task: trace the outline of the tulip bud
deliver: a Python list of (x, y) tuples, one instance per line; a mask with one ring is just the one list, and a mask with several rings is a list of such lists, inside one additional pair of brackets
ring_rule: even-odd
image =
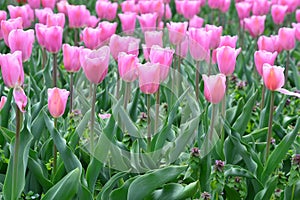
[(178, 45), (185, 39), (186, 35), (187, 28), (188, 24), (187, 22), (171, 22), (167, 24), (167, 26), (169, 33), (169, 38), (171, 43), (175, 45)]
[(257, 70), (261, 77), (262, 75), (263, 77), (263, 65), (266, 63), (272, 65), (274, 65), (275, 60), (277, 56), (277, 52), (271, 53), (272, 52), (262, 51), (256, 51), (254, 55), (254, 59), (256, 67)]
[(66, 70), (66, 71), (71, 72), (75, 72), (79, 71), (81, 65), (80, 64), (80, 52), (83, 47), (71, 46), (69, 44), (65, 44), (62, 46), (63, 54), (63, 58), (64, 66)]
[(122, 31), (127, 33), (132, 34), (135, 29), (136, 23), (136, 13), (127, 13), (121, 14), (122, 13), (118, 14), (119, 17), (121, 22), (122, 30)]
[(48, 108), (51, 115), (55, 118), (61, 117), (64, 114), (69, 94), (69, 91), (68, 91), (64, 89), (60, 89), (55, 87), (55, 88), (48, 89)]
[(231, 47), (227, 46), (225, 46), (217, 48), (216, 56), (218, 65), (219, 71), (225, 75), (229, 75), (232, 74), (235, 68), (236, 63), (236, 59), (241, 50), (239, 47), (239, 49), (235, 49)]
[(158, 91), (160, 80), (160, 69), (159, 64), (146, 63), (144, 64), (139, 64), (138, 68), (139, 82), (139, 86), (142, 92), (146, 94), (152, 94)]
[(118, 69), (120, 76), (124, 81), (129, 82), (133, 82), (137, 77), (138, 76), (137, 71), (137, 66), (139, 61), (136, 55), (128, 54), (124, 52), (120, 52), (118, 56)]
[(208, 101), (214, 104), (218, 104), (223, 98), (225, 94), (226, 88), (226, 78), (224, 74), (220, 74), (208, 76), (204, 74), (202, 76), (204, 83), (204, 95), (207, 101)]
[(284, 74), (284, 68), (277, 66), (273, 66), (269, 64), (265, 63), (263, 66), (263, 80), (265, 85), (269, 90), (274, 91), (279, 89), (282, 87), (283, 87), (285, 79)]
[(265, 15), (263, 16), (254, 16), (247, 18), (244, 19), (245, 25), (245, 29), (249, 31), (249, 32), (252, 37), (256, 37), (262, 34), (263, 34), (264, 30), (266, 16)]
[(279, 30), (278, 37), (280, 46), (285, 50), (291, 50), (295, 48), (296, 42), (295, 33), (295, 29), (293, 28), (280, 28)]
[(83, 31), (82, 33), (83, 37), (83, 41), (86, 47), (90, 49), (96, 49), (100, 46), (101, 42), (100, 37), (102, 30), (101, 28), (94, 28), (86, 27)]

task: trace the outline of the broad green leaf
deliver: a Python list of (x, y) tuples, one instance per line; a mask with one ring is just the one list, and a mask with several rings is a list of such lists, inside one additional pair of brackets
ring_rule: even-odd
[(275, 176), (270, 179), (269, 178), (266, 184), (265, 183), (264, 189), (259, 192), (260, 193), (257, 193), (254, 199), (255, 200), (270, 199), (276, 188), (278, 180), (278, 178), (279, 177)]
[(80, 172), (79, 168), (77, 168), (72, 171), (70, 171), (67, 175), (51, 188), (48, 191), (42, 198), (42, 200), (54, 200), (58, 199), (62, 200), (71, 200), (77, 192), (79, 183), (80, 183)]
[(226, 168), (228, 168), (225, 172), (225, 174), (224, 172), (225, 177), (232, 176), (237, 176), (244, 177), (252, 179), (256, 179), (255, 175), (251, 172), (237, 165), (228, 165), (227, 163)]
[(7, 100), (4, 106), (0, 112), (1, 114), (1, 126), (4, 127), (8, 127), (10, 116), (11, 104), (13, 95), (13, 91), (11, 88), (7, 96)]
[(2, 127), (0, 127), (0, 131), (1, 133), (7, 141), (11, 143), (12, 140), (15, 136), (15, 132), (12, 131), (6, 128)]
[(114, 190), (110, 193), (109, 198), (111, 200), (127, 200), (128, 191), (129, 187), (133, 181), (137, 178), (137, 176), (132, 178), (131, 178), (127, 180), (126, 181), (120, 188)]

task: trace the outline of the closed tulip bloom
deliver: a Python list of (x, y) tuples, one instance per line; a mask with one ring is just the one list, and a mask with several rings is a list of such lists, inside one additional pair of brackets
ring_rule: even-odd
[(271, 4), (272, 3), (267, 0), (254, 0), (253, 3), (252, 7), (252, 11), (253, 15), (264, 15), (268, 14)]
[(52, 117), (56, 118), (60, 117), (64, 114), (69, 94), (69, 91), (55, 87), (56, 88), (49, 88), (48, 91), (48, 107), (49, 111), (52, 116)]
[(5, 104), (7, 100), (7, 97), (3, 96), (1, 97), (0, 106), (0, 111), (1, 111)]
[(115, 22), (111, 22), (103, 21), (99, 23), (98, 26), (102, 31), (101, 32), (100, 39), (104, 44), (108, 44), (110, 39), (113, 34), (115, 34), (117, 26), (117, 23)]
[(190, 28), (188, 32), (189, 40), (189, 47), (190, 53), (193, 59), (197, 61), (201, 61), (206, 59), (208, 54), (209, 46), (210, 40), (211, 42), (212, 31), (206, 31), (205, 29), (197, 28)]
[(90, 51), (92, 52), (88, 54), (83, 57), (81, 65), (82, 65), (83, 69), (84, 72), (87, 78), (91, 83), (98, 84), (102, 82), (107, 74), (108, 70), (109, 58), (110, 54), (110, 50), (108, 46), (104, 46), (96, 50)]
[(1, 22), (2, 20), (6, 20), (7, 14), (5, 11), (0, 11), (0, 40), (3, 39), (1, 28)]
[(112, 56), (116, 61), (120, 52), (124, 52), (130, 54), (138, 55), (139, 45), (140, 40), (132, 37), (126, 36), (124, 37), (117, 35), (114, 34), (110, 39), (109, 46)]
[(163, 32), (161, 31), (147, 31), (144, 33), (145, 39), (145, 43), (148, 48), (150, 48), (154, 45), (157, 45), (162, 47), (163, 45)]
[(56, 14), (48, 14), (47, 17), (46, 25), (49, 26), (59, 26), (63, 28), (64, 28), (65, 22), (65, 15), (62, 13), (58, 13)]
[(47, 22), (47, 18), (48, 14), (53, 14), (53, 11), (49, 8), (46, 8), (42, 9), (37, 9), (35, 10), (35, 14), (39, 22), (39, 23), (44, 24), (48, 23)]
[(53, 10), (55, 6), (56, 0), (41, 0), (42, 7), (44, 8), (48, 7), (46, 8), (49, 8)]
[(175, 0), (175, 5), (176, 11), (177, 13), (182, 15), (183, 13), (183, 11), (182, 7), (184, 3), (184, 1), (180, 0)]
[(280, 42), (279, 37), (278, 35), (271, 35), (271, 37), (273, 41), (274, 45), (274, 49), (277, 53), (281, 53), (283, 49), (283, 48)]
[(259, 51), (260, 50), (264, 50), (270, 52), (275, 52), (275, 46), (273, 38), (265, 36), (260, 36), (257, 43)]
[(261, 76), (263, 76), (263, 65), (266, 63), (272, 65), (274, 65), (275, 59), (276, 61), (277, 53), (278, 52), (270, 53), (272, 52), (262, 51), (260, 50), (255, 52), (254, 57), (255, 64), (257, 71), (260, 75)]
[(295, 16), (296, 18), (296, 20), (299, 24), (300, 22), (300, 10), (299, 8), (296, 12)]
[(224, 46), (229, 46), (233, 48), (236, 48), (236, 44), (238, 37), (239, 36), (231, 36), (225, 35), (227, 36), (221, 36), (219, 47)]
[(204, 19), (200, 17), (199, 17), (196, 15), (194, 15), (189, 21), (189, 28), (201, 28), (204, 22)]
[(119, 17), (121, 22), (122, 30), (124, 32), (131, 34), (134, 32), (136, 24), (136, 13), (134, 13), (130, 12), (132, 13), (127, 13), (121, 14), (123, 13), (118, 14)]
[(39, 43), (39, 45), (43, 47), (44, 49), (45, 47), (45, 42), (44, 33), (44, 29), (48, 27), (47, 26), (43, 24), (39, 23), (35, 24), (35, 31), (38, 43)]
[(138, 1), (139, 12), (142, 14), (150, 13), (154, 12), (153, 9), (152, 4), (154, 4), (154, 1)]
[(33, 9), (36, 9), (40, 7), (40, 0), (28, 0), (28, 2), (29, 6)]
[(91, 49), (95, 49), (99, 47), (101, 43), (100, 37), (102, 29), (98, 28), (94, 28), (86, 27), (82, 32), (83, 37), (83, 41), (86, 47)]
[(216, 9), (220, 8), (220, 5), (221, 1), (219, 0), (208, 0), (208, 6), (212, 9)]
[(103, 19), (104, 18), (111, 21), (112, 20), (114, 20), (116, 16), (118, 5), (117, 3), (113, 3), (109, 1), (97, 1), (96, 4), (96, 12), (99, 18)]
[(221, 37), (223, 29), (222, 26), (218, 27), (214, 25), (205, 24), (207, 25), (205, 27), (206, 31), (210, 31), (212, 32), (211, 35), (210, 39), (209, 46), (210, 49), (214, 49), (218, 47), (220, 42)]
[(165, 19), (170, 20), (172, 17), (172, 12), (169, 4), (165, 4), (166, 8), (164, 9), (166, 9), (165, 14)]
[(273, 66), (269, 64), (265, 63), (263, 66), (263, 80), (265, 85), (269, 90), (274, 91), (280, 89), (282, 86), (283, 88), (285, 78), (284, 75), (284, 68), (277, 66)]
[(244, 19), (245, 25), (245, 29), (249, 31), (249, 32), (252, 37), (256, 37), (264, 33), (265, 22), (266, 16), (252, 16), (252, 17)]
[(124, 81), (128, 82), (132, 82), (137, 79), (138, 74), (137, 71), (137, 66), (139, 61), (136, 55), (130, 54), (124, 53), (126, 52), (120, 52), (118, 56), (118, 69), (120, 76)]
[(8, 5), (7, 7), (9, 11), (10, 15), (11, 20), (12, 19), (16, 18), (21, 17), (23, 22), (23, 27), (26, 28), (30, 27), (31, 25), (31, 23), (34, 19), (34, 13), (33, 11), (28, 4), (27, 5), (21, 6), (16, 6)]
[(298, 41), (300, 41), (300, 23), (292, 23), (292, 25), (295, 30), (295, 36)]
[(88, 17), (89, 19), (90, 14), (85, 5), (68, 5), (67, 7), (69, 23), (69, 27), (72, 28), (81, 28), (85, 26), (87, 22)]
[(235, 6), (240, 20), (244, 20), (242, 19), (247, 18), (251, 15), (250, 14), (252, 6), (250, 3), (246, 2), (238, 2), (240, 3), (236, 3)]
[(22, 52), (18, 51), (17, 51), (12, 54), (0, 54), (0, 62), (2, 74), (2, 77), (4, 82), (7, 87), (12, 88), (14, 87), (23, 85), (24, 79), (24, 72), (22, 62)]
[(15, 29), (21, 29), (23, 28), (22, 23), (22, 18), (18, 17), (20, 18), (6, 20), (2, 20), (1, 23), (1, 28), (2, 36), (6, 45), (9, 46), (8, 37), (10, 32)]
[(34, 34), (34, 30), (30, 29), (30, 30), (25, 31), (21, 29), (17, 29), (11, 31), (8, 38), (9, 44), (9, 46), (11, 50), (11, 52), (20, 51), (22, 52), (22, 59), (23, 61), (27, 61), (30, 58), (32, 51), (33, 44), (35, 39)]
[(61, 13), (65, 14), (67, 17), (68, 13), (67, 6), (69, 6), (69, 4), (67, 0), (62, 0), (60, 1), (56, 4), (58, 12)]
[(140, 16), (137, 16), (138, 20), (140, 24), (140, 26), (143, 32), (151, 30), (155, 30), (156, 28), (157, 17), (158, 17), (156, 13), (149, 13), (145, 14), (141, 14)]
[(182, 5), (182, 12), (183, 16), (187, 19), (191, 19), (193, 16), (197, 15), (200, 11), (200, 1), (184, 1), (184, 3)]
[(81, 65), (80, 64), (80, 52), (83, 47), (71, 46), (68, 44), (63, 44), (62, 48), (63, 52), (63, 60), (64, 66), (66, 70), (66, 71), (71, 72), (75, 72), (79, 71)]
[(276, 24), (282, 24), (284, 21), (285, 16), (288, 8), (288, 6), (277, 5), (273, 5), (271, 11), (273, 22)]
[(221, 3), (219, 10), (220, 8), (220, 11), (224, 13), (228, 12), (229, 8), (230, 8), (231, 0), (223, 0), (225, 1), (221, 1), (221, 2), (220, 5)]
[(277, 3), (281, 5), (285, 5), (289, 7), (288, 8), (287, 12), (290, 13), (294, 12), (297, 8), (299, 4), (298, 0), (278, 0), (278, 1)]
[(185, 39), (186, 35), (187, 28), (188, 24), (187, 22), (171, 22), (167, 24), (167, 26), (169, 33), (169, 37), (171, 44), (176, 45), (178, 45)]
[(23, 87), (18, 86), (16, 87), (14, 87), (13, 94), (14, 99), (16, 104), (18, 107), (20, 111), (24, 113), (25, 112), (25, 108), (27, 104), (27, 97), (23, 89), (21, 88)]
[(136, 5), (134, 0), (126, 0), (128, 1), (123, 1), (121, 4), (121, 8), (123, 13), (129, 12), (133, 12), (138, 13), (139, 9), (138, 5)]
[(139, 64), (138, 67), (139, 85), (140, 88), (143, 93), (148, 94), (152, 94), (156, 93), (159, 87), (160, 79), (160, 68), (159, 64), (146, 63), (144, 64)]
[(100, 20), (100, 19), (95, 16), (91, 16), (88, 18), (87, 25), (88, 27), (95, 28), (98, 24)]
[(202, 76), (204, 83), (204, 95), (206, 100), (211, 103), (216, 104), (217, 104), (222, 101), (223, 97), (224, 97), (226, 89), (226, 78), (224, 74), (220, 74), (208, 76), (204, 74)]
[(52, 26), (50, 27), (44, 27), (40, 29), (42, 36), (44, 39), (44, 43), (46, 50), (52, 53), (58, 53), (62, 45), (62, 43), (63, 29), (59, 26)]
[(278, 35), (279, 39), (279, 42), (281, 46), (284, 50), (291, 50), (295, 48), (296, 39), (295, 38), (295, 29), (293, 28), (280, 28), (279, 31)]
[(219, 71), (226, 76), (232, 74), (234, 71), (236, 63), (236, 59), (241, 50), (239, 47), (239, 49), (235, 49), (231, 47), (227, 46), (225, 46), (217, 48), (216, 55)]
[(170, 67), (172, 63), (173, 58), (174, 50), (169, 48), (163, 48), (157, 45), (155, 45), (151, 47), (149, 58), (151, 63), (158, 63), (160, 66), (160, 82), (164, 81), (167, 77), (169, 72)]

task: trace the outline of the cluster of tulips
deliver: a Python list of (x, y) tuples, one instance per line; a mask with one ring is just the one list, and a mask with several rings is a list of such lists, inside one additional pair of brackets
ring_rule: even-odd
[[(239, 36), (222, 35), (223, 27), (210, 24), (204, 24), (204, 19), (198, 16), (202, 7), (206, 5), (206, 0), (175, 0), (176, 14), (182, 16), (183, 22), (173, 22), (171, 9), (168, 0), (142, 1), (127, 0), (120, 4), (122, 13), (117, 13), (119, 4), (115, 2), (97, 0), (95, 7), (97, 16), (93, 16), (85, 5), (72, 5), (65, 0), (28, 0), (28, 4), (20, 6), (8, 5), (9, 17), (6, 11), (0, 11), (0, 37), (12, 53), (0, 54), (1, 77), (8, 88), (13, 88), (13, 95), (17, 108), (17, 117), (26, 112), (27, 99), (24, 89), (24, 76), (31, 74), (24, 75), (23, 63), (31, 59), (32, 49), (36, 40), (41, 48), (43, 61), (41, 65), (35, 67), (43, 69), (47, 62), (47, 58), (53, 57), (52, 79), (53, 87), (48, 89), (48, 109), (55, 121), (64, 114), (68, 99), (70, 98), (70, 112), (73, 112), (73, 76), (82, 68), (84, 73), (90, 84), (92, 95), (92, 108), (90, 136), (90, 149), (94, 152), (94, 130), (96, 95), (98, 85), (104, 80), (108, 73), (111, 55), (116, 62), (118, 67), (117, 77), (122, 79), (126, 84), (126, 90), (124, 94), (124, 105), (125, 111), (130, 100), (130, 84), (138, 79), (140, 90), (149, 96), (156, 93), (158, 107), (156, 111), (157, 121), (159, 109), (159, 85), (171, 76), (170, 69), (175, 56), (179, 58), (179, 64), (173, 63), (174, 70), (181, 71), (181, 59), (188, 57), (188, 52), (195, 62), (195, 95), (199, 102), (199, 97), (201, 73), (204, 84), (204, 95), (207, 101), (213, 104), (218, 104), (223, 101), (223, 109), (225, 113), (226, 105), (227, 78), (234, 73), (237, 57), (244, 51), (244, 31), (248, 31), (257, 44), (257, 50), (254, 55), (254, 61), (257, 72), (261, 77), (266, 88), (272, 92), (271, 100), (270, 121), (272, 120), (274, 101), (274, 91), (295, 96), (300, 98), (300, 94), (282, 88), (288, 83), (290, 51), (295, 48), (296, 40), (300, 40), (300, 10), (296, 10), (300, 3), (298, 0), (236, 0), (235, 6), (240, 22)], [(59, 88), (57, 68), (59, 63), (57, 57), (62, 48), (63, 66), (70, 76), (70, 92)], [(208, 5), (212, 10), (212, 21), (216, 12), (227, 13), (231, 4), (231, 0), (208, 0)], [(266, 17), (270, 11), (279, 35), (263, 36)], [(288, 56), (285, 68), (274, 65), (277, 55), (286, 52)], [(295, 11), (297, 23), (292, 23), (292, 27), (282, 27), (286, 16), (290, 17)], [(74, 29), (74, 38), (68, 43), (63, 44), (64, 34), (68, 29)], [(136, 18), (145, 39), (135, 38)], [(118, 25), (115, 21), (118, 16), (122, 31), (122, 36), (116, 34)], [(267, 144), (271, 145), (272, 125), (269, 121), (269, 131)], [(120, 83), (116, 82), (116, 97), (120, 98)], [(7, 97), (1, 96), (0, 110), (4, 107)], [(151, 142), (151, 132), (148, 128), (148, 146)], [(168, 30), (168, 43), (163, 40), (167, 34), (164, 28)], [(264, 107), (264, 91), (260, 107)], [(140, 45), (142, 49), (143, 59), (139, 54)], [(20, 130), (16, 130), (16, 139), (20, 133)], [(238, 37), (240, 48), (236, 48)], [(158, 124), (156, 120), (155, 127), (156, 132)], [(267, 147), (267, 158), (269, 153), (269, 147)], [(39, 22), (33, 25), (34, 20)]]

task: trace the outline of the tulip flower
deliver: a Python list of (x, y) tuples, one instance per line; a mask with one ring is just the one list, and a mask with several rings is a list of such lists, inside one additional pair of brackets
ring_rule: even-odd
[(85, 26), (86, 24), (87, 19), (89, 18), (90, 14), (85, 5), (67, 5), (67, 9), (69, 21), (69, 27), (72, 28), (81, 28)]
[(86, 27), (83, 31), (82, 33), (83, 37), (83, 41), (86, 47), (90, 49), (95, 49), (99, 47), (101, 43), (100, 37), (102, 30), (103, 29), (97, 28), (92, 28)]
[(291, 50), (295, 48), (295, 29), (293, 28), (280, 28), (279, 31), (278, 35), (279, 37), (279, 42), (281, 46), (284, 50)]
[(19, 110), (23, 113), (25, 112), (25, 108), (27, 104), (27, 97), (22, 88), (23, 87), (17, 86), (16, 86), (13, 91), (13, 96), (17, 106), (18, 106)]
[(263, 65), (266, 63), (272, 65), (274, 65), (275, 60), (277, 56), (277, 52), (272, 53), (264, 50), (260, 50), (255, 52), (254, 57), (255, 64), (257, 71), (261, 77), (262, 75), (263, 77)]
[(184, 3), (182, 5), (181, 10), (182, 8), (182, 13), (184, 17), (184, 18), (189, 19), (190, 19), (194, 16), (198, 14), (200, 11), (200, 3), (202, 2), (198, 1), (184, 1)]
[(145, 14), (141, 14), (140, 16), (137, 16), (138, 20), (140, 24), (140, 26), (143, 32), (151, 30), (155, 30), (156, 28), (157, 17), (158, 17), (156, 13), (149, 13)]
[(160, 68), (159, 64), (147, 63), (143, 64), (139, 64), (138, 67), (139, 85), (140, 88), (143, 93), (148, 94), (153, 94), (158, 91), (160, 80)]
[(125, 52), (129, 54), (133, 54), (138, 55), (139, 45), (140, 40), (136, 38), (128, 36), (123, 37), (114, 34), (110, 39), (109, 45), (112, 56), (116, 61), (118, 57), (118, 54), (121, 52)]
[(226, 78), (224, 74), (220, 74), (208, 76), (204, 74), (202, 76), (204, 83), (204, 95), (207, 101), (213, 103), (213, 104), (217, 104), (221, 102), (225, 94), (226, 88)]
[(63, 28), (64, 28), (65, 22), (65, 15), (63, 13), (59, 13), (57, 14), (48, 14), (47, 16), (46, 25), (49, 26), (59, 26)]
[(135, 29), (136, 23), (136, 13), (126, 13), (122, 14), (118, 14), (119, 17), (121, 22), (122, 30), (124, 32), (129, 33), (127, 34), (132, 34)]
[(258, 49), (260, 50), (264, 50), (270, 52), (275, 52), (275, 45), (274, 38), (265, 36), (260, 36), (258, 39), (257, 46), (258, 44)]
[(134, 0), (126, 0), (128, 1), (123, 1), (121, 4), (121, 9), (123, 13), (130, 12), (138, 13), (139, 7), (140, 6), (136, 5)]
[(53, 11), (49, 8), (46, 8), (42, 9), (37, 9), (35, 10), (35, 14), (39, 22), (39, 23), (44, 24), (48, 23), (47, 22), (47, 18), (48, 14), (53, 14)]
[(214, 25), (212, 25), (206, 24), (205, 29), (206, 31), (210, 31), (212, 32), (211, 35), (210, 39), (209, 46), (210, 49), (214, 49), (218, 47), (220, 42), (221, 37), (223, 29), (220, 25), (220, 27), (218, 27)]
[(121, 78), (126, 82), (132, 82), (137, 79), (138, 74), (137, 73), (137, 66), (139, 61), (136, 55), (128, 54), (124, 52), (120, 52), (118, 56), (118, 70)]
[(87, 26), (93, 28), (97, 27), (98, 23), (99, 23), (100, 19), (95, 16), (90, 16), (88, 20), (87, 21)]
[(153, 45), (157, 45), (162, 47), (163, 45), (163, 32), (161, 31), (147, 31), (144, 33), (145, 39), (145, 43), (149, 53), (150, 53), (150, 50)]
[(244, 21), (245, 25), (245, 29), (249, 31), (250, 35), (255, 38), (256, 37), (264, 33), (264, 27), (266, 16), (253, 16), (249, 18), (245, 18)]
[(300, 23), (292, 23), (292, 25), (295, 30), (295, 37), (299, 42), (300, 40)]
[(253, 15), (264, 15), (268, 14), (271, 4), (272, 3), (267, 0), (254, 0), (252, 6), (252, 11)]
[(188, 24), (187, 22), (171, 22), (167, 24), (167, 26), (169, 33), (169, 37), (171, 44), (176, 45), (178, 45), (185, 39), (186, 35), (187, 28)]
[(217, 52), (216, 55), (218, 66), (220, 72), (227, 76), (228, 75), (232, 74), (235, 68), (236, 63), (236, 59), (241, 50), (241, 48), (237, 49), (235, 49), (229, 46), (225, 46), (217, 48)]
[(115, 19), (117, 11), (118, 5), (116, 2), (113, 3), (109, 1), (97, 1), (96, 4), (96, 12), (99, 18), (103, 19), (104, 18), (110, 21)]
[(103, 21), (98, 24), (98, 28), (102, 29), (101, 30), (100, 39), (102, 42), (102, 44), (108, 44), (112, 35), (115, 34), (117, 26), (117, 23), (116, 22), (110, 23), (112, 22)]
[(49, 8), (53, 10), (55, 6), (56, 0), (41, 0), (42, 7), (47, 8)]
[(290, 13), (294, 12), (298, 6), (299, 5), (297, 0), (278, 0), (277, 4), (278, 3), (280, 5), (284, 5), (288, 6), (288, 8), (287, 12)]
[(16, 6), (8, 5), (7, 7), (9, 11), (10, 15), (10, 18), (13, 19), (20, 17), (22, 18), (23, 23), (23, 27), (26, 28), (30, 27), (31, 25), (31, 23), (34, 19), (34, 15), (33, 11), (28, 4), (27, 5), (21, 6)]
[(182, 44), (176, 47), (176, 55), (178, 55), (182, 58), (185, 58), (187, 56), (188, 50), (188, 43), (189, 41), (187, 36), (184, 41), (180, 43)]
[(224, 1), (220, 1), (220, 5), (219, 10), (224, 13), (228, 12), (229, 8), (230, 8), (231, 0), (222, 0)]
[(7, 100), (7, 97), (6, 96), (2, 96), (0, 102), (0, 111), (1, 111), (5, 104)]
[(212, 9), (216, 9), (220, 8), (220, 0), (208, 0), (208, 6)]
[(196, 15), (194, 15), (189, 21), (189, 28), (201, 28), (204, 22), (204, 19), (200, 17), (199, 17)]
[(69, 91), (55, 87), (56, 88), (52, 88), (48, 89), (48, 107), (49, 111), (52, 116), (52, 117), (56, 118), (60, 117), (64, 114), (69, 94)]
[(30, 58), (32, 51), (33, 44), (35, 39), (34, 34), (34, 30), (30, 29), (32, 30), (23, 31), (22, 29), (17, 29), (11, 31), (8, 38), (9, 44), (9, 46), (11, 50), (11, 52), (20, 51), (22, 52), (22, 59), (23, 61), (27, 61)]
[(250, 3), (245, 1), (244, 3), (244, 1), (242, 2), (236, 3), (235, 5), (239, 19), (242, 20), (245, 18), (248, 18), (250, 15), (250, 13), (252, 6)]
[(1, 28), (2, 36), (6, 45), (9, 46), (8, 39), (9, 34), (12, 30), (17, 29), (22, 29), (23, 27), (22, 25), (23, 21), (22, 23), (22, 18), (18, 17), (20, 18), (6, 20), (2, 20), (1, 23)]
[(2, 74), (2, 77), (4, 82), (7, 87), (14, 88), (14, 87), (23, 85), (24, 79), (24, 72), (22, 62), (22, 52), (18, 51), (16, 51), (12, 54), (0, 54), (0, 62)]
[(79, 61), (80, 52), (83, 47), (70, 46), (69, 44), (63, 44), (62, 48), (63, 52), (63, 60), (64, 66), (66, 70), (67, 71), (72, 73), (73, 72), (78, 72), (80, 68), (80, 59)]
[(205, 31), (204, 29), (196, 28), (189, 28), (188, 34), (189, 38), (189, 47), (190, 53), (193, 59), (197, 61), (201, 61), (206, 59), (207, 57), (208, 52), (209, 48), (209, 44), (211, 40), (212, 35), (212, 31)]
[(299, 8), (296, 12), (296, 17), (295, 15), (296, 19), (296, 20), (299, 24), (300, 22), (300, 10)]
[(60, 1), (56, 4), (59, 14), (60, 13), (62, 13), (66, 15), (66, 16), (68, 15), (68, 11), (67, 6), (68, 8), (69, 4), (67, 0), (62, 0)]
[(63, 29), (59, 26), (52, 26), (50, 27), (42, 27), (40, 28), (40, 32), (44, 41), (44, 43), (46, 50), (52, 53), (58, 53), (62, 45), (62, 43)]
[(1, 28), (1, 22), (2, 20), (6, 20), (7, 14), (5, 11), (0, 11), (0, 40), (3, 39)]
[(276, 66), (271, 66), (270, 64), (266, 64), (266, 62), (263, 66), (263, 77), (264, 83), (267, 88), (272, 91), (275, 91), (283, 87), (284, 85), (284, 68)]
[(231, 36), (225, 35), (227, 36), (221, 36), (220, 41), (219, 47), (226, 46), (233, 47), (231, 48), (236, 48), (236, 44), (238, 37), (239, 36)]
[(274, 51), (275, 51), (279, 53), (281, 53), (283, 49), (282, 45), (280, 43), (279, 36), (277, 35), (271, 35), (272, 41), (273, 39)]
[(151, 6), (155, 3), (151, 1), (139, 1), (138, 3), (139, 11), (141, 14), (152, 13), (154, 13), (153, 8), (153, 6)]
[(81, 63), (84, 72), (87, 78), (91, 83), (98, 84), (102, 82), (107, 74), (108, 70), (109, 58), (110, 54), (110, 50), (108, 46), (104, 46), (96, 50), (95, 50), (84, 56)]
[(273, 5), (271, 11), (273, 22), (276, 24), (282, 24), (284, 22), (284, 18), (286, 14), (288, 7), (288, 6), (277, 5)]
[(28, 0), (28, 2), (29, 6), (33, 9), (36, 9), (40, 7), (40, 0)]

